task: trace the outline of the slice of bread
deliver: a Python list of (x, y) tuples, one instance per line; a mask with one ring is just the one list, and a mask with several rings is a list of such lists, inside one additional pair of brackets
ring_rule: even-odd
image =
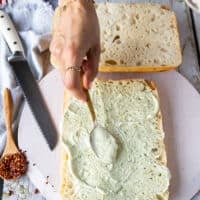
[[(162, 121), (157, 90), (153, 82), (142, 80), (103, 80), (97, 79), (94, 83), (90, 92), (91, 96), (97, 116), (97, 123), (108, 130), (116, 140), (118, 145), (117, 156), (115, 160), (111, 163), (106, 163), (95, 155), (89, 143), (88, 142), (93, 125), (87, 105), (81, 101), (69, 96), (65, 95), (65, 106), (62, 125), (62, 139), (63, 143), (62, 148), (61, 179), (61, 194), (63, 200), (122, 200), (168, 200), (169, 172), (166, 166), (166, 155), (164, 143), (164, 134), (162, 126)], [(104, 150), (107, 142), (99, 141)], [(105, 150), (105, 154), (109, 153)]]
[[(101, 33), (101, 55), (99, 71), (109, 72), (130, 71), (140, 72), (157, 71), (163, 71), (175, 68), (181, 64), (182, 60), (179, 37), (176, 18), (174, 12), (169, 10), (166, 6), (153, 3), (99, 3), (95, 5), (99, 21)], [(56, 32), (56, 25), (59, 21), (62, 12), (62, 8), (57, 8), (54, 15), (53, 34)], [(51, 63), (55, 66), (59, 67), (59, 66), (55, 59), (51, 55)]]
[(101, 50), (100, 71), (125, 71), (135, 71), (139, 72), (152, 71), (162, 71), (177, 67), (181, 64), (182, 60), (179, 37), (176, 18), (174, 12), (169, 10), (166, 6), (153, 3), (100, 3), (96, 5), (96, 10), (98, 15), (101, 31)]

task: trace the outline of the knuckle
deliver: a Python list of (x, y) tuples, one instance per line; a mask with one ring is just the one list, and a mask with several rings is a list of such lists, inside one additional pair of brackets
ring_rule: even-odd
[(77, 48), (75, 43), (73, 42), (69, 42), (66, 44), (65, 51), (66, 49), (66, 54), (68, 54), (68, 55), (73, 57), (76, 56), (77, 52)]
[(64, 59), (66, 64), (76, 64), (80, 65), (80, 60), (83, 60), (79, 58), (81, 58), (81, 53), (79, 49), (75, 43), (73, 42), (69, 42), (71, 43), (66, 44), (65, 48), (65, 52), (63, 54), (63, 59)]
[(58, 53), (59, 52), (60, 54), (63, 48), (64, 43), (64, 39), (62, 37), (55, 35), (54, 35), (50, 44), (50, 52), (54, 53)]

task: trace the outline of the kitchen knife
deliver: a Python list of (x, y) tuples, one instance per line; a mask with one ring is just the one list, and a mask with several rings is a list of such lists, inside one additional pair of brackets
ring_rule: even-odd
[(4, 12), (0, 10), (0, 32), (6, 41), (9, 48), (12, 53), (8, 60), (23, 91), (25, 97), (37, 122), (49, 146), (52, 151), (56, 145), (57, 141), (58, 134), (47, 107), (45, 103), (41, 93), (38, 85), (31, 71), (28, 63), (24, 55), (24, 52), (22, 44), (13, 24), (8, 15)]

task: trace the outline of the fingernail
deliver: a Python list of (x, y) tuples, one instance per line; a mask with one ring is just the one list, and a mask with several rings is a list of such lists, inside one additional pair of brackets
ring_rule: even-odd
[(89, 85), (89, 89), (93, 88), (92, 87), (92, 84), (94, 83), (90, 82)]

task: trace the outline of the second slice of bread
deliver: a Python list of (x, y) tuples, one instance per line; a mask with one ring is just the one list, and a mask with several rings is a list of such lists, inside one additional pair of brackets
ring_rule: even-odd
[(101, 48), (100, 71), (135, 71), (139, 72), (152, 71), (162, 71), (174, 68), (181, 64), (182, 57), (181, 54), (179, 37), (175, 13), (168, 8), (160, 4), (150, 3), (100, 3), (96, 5), (96, 9), (99, 20), (101, 31)]

